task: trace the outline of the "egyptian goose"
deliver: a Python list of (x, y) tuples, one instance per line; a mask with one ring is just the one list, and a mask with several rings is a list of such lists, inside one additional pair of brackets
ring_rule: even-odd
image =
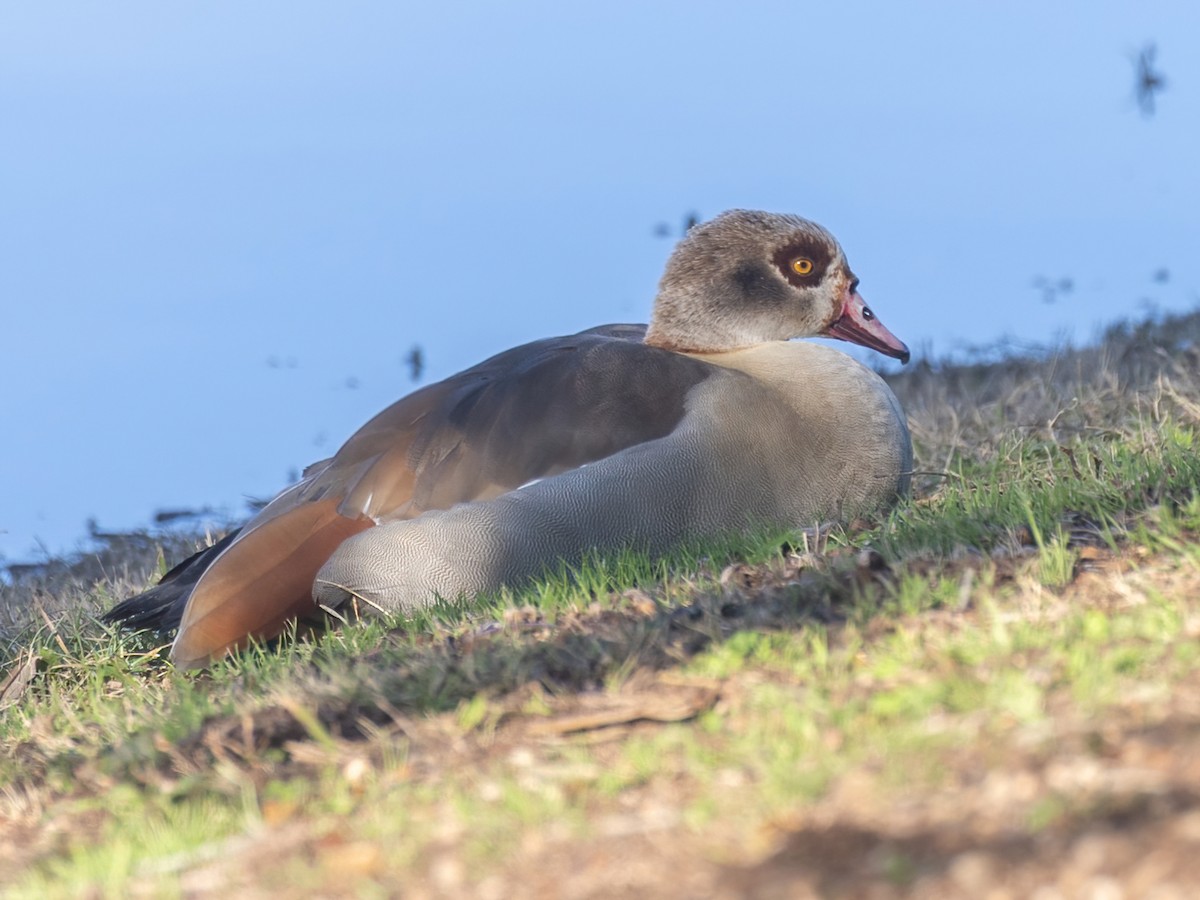
[(759, 525), (800, 526), (886, 506), (908, 491), (912, 446), (900, 403), (881, 378), (851, 357), (827, 346), (788, 340), (822, 334), (857, 343), (906, 362), (910, 351), (867, 308), (840, 246), (827, 230), (800, 217), (734, 209), (692, 229), (673, 251), (662, 277), (650, 325), (614, 325), (519, 346), (402, 399), (366, 423), (332, 458), (310, 467), (241, 529), (169, 571), (155, 587), (116, 606), (105, 618), (128, 625), (179, 629), (170, 654), (178, 667), (200, 667), (257, 639), (274, 638), (291, 620), (358, 597), (377, 609), (409, 610), (431, 602), (526, 583), (551, 567), (579, 561), (587, 552), (633, 546), (659, 554), (681, 542)]

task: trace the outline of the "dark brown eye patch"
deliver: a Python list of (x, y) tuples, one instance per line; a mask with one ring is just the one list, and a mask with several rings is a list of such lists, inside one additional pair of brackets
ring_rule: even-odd
[(792, 284), (799, 287), (808, 287), (819, 283), (825, 275), (831, 260), (831, 254), (827, 246), (819, 242), (805, 241), (797, 241), (780, 248), (774, 256), (773, 261), (785, 278)]

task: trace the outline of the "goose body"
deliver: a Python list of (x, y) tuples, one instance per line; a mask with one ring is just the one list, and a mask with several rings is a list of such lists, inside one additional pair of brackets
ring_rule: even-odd
[(660, 553), (683, 541), (761, 525), (797, 527), (885, 507), (908, 490), (912, 446), (902, 410), (882, 378), (852, 358), (828, 346), (788, 341), (821, 334), (850, 340), (907, 361), (908, 351), (865, 306), (840, 246), (825, 229), (799, 217), (734, 210), (692, 229), (669, 259), (649, 326), (614, 325), (517, 347), (400, 400), (368, 422), (331, 458), (315, 465), (237, 532), (174, 568), (153, 588), (118, 605), (107, 618), (134, 626), (180, 627), (171, 654), (179, 666), (201, 666), (256, 639), (273, 638), (293, 619), (358, 598), (377, 608), (410, 611), (440, 596), (450, 598), (518, 585), (589, 552), (632, 546)]

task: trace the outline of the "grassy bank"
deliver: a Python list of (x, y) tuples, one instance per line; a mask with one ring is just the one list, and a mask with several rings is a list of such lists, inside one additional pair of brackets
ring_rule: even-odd
[(1117, 328), (1093, 348), (967, 365), (919, 366), (891, 379), (911, 419), (918, 466), (914, 498), (886, 517), (808, 532), (762, 535), (653, 564), (635, 557), (606, 561), (518, 595), (435, 609), (412, 620), (376, 620), (254, 651), (199, 676), (174, 672), (151, 637), (114, 634), (93, 617), (162, 568), (154, 544), (32, 575), (0, 588), (6, 683), (0, 733), (0, 882), (12, 896), (165, 894), (587, 896), (971, 895), (1052, 889), (1067, 897), (1105, 890), (1185, 896), (1200, 874), (1200, 317)]

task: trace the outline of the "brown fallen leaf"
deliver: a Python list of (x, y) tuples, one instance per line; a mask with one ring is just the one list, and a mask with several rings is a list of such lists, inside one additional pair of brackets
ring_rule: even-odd
[(674, 722), (685, 721), (712, 707), (720, 696), (719, 688), (707, 686), (685, 688), (681, 686), (663, 693), (635, 695), (631, 697), (609, 696), (594, 698), (596, 709), (571, 713), (532, 722), (528, 727), (529, 734), (538, 735), (552, 735), (593, 730), (631, 723), (637, 721)]
[(31, 651), (26, 651), (24, 662), (17, 662), (0, 685), (0, 709), (4, 709), (20, 700), (25, 694), (37, 672), (38, 656)]

